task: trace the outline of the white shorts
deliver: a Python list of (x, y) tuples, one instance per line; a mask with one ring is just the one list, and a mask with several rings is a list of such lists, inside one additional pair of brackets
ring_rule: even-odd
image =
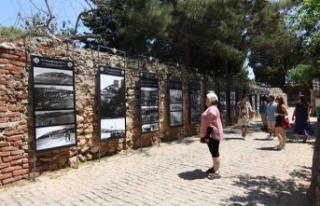
[(238, 125), (239, 127), (244, 126), (249, 126), (249, 120), (251, 120), (247, 117), (242, 117), (244, 118), (238, 118)]
[(269, 121), (267, 123), (268, 125), (268, 129), (271, 130), (275, 130), (275, 122), (271, 121)]

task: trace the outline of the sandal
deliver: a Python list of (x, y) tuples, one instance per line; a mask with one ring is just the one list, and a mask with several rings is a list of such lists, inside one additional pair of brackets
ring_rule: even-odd
[(214, 168), (213, 167), (209, 168), (206, 172), (207, 174), (212, 173), (214, 173)]
[(220, 176), (219, 172), (216, 172), (208, 174), (208, 179), (212, 180), (215, 179), (220, 179), (221, 178), (221, 174)]

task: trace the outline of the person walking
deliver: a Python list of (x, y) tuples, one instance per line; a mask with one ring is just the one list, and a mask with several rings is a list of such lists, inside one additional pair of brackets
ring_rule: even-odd
[(223, 133), (223, 129), (221, 120), (220, 116), (220, 112), (217, 107), (218, 97), (214, 92), (210, 92), (206, 95), (205, 104), (208, 108), (203, 112), (201, 116), (200, 131), (201, 142), (206, 143), (209, 149), (212, 159), (213, 167), (208, 169), (205, 173), (208, 173), (208, 179), (216, 179), (221, 177), (219, 173), (220, 164), (221, 162), (219, 150), (220, 142), (223, 138), (224, 134)]
[(277, 107), (277, 102), (276, 104), (274, 95), (270, 95), (269, 98), (269, 102), (266, 107), (266, 116), (268, 128), (269, 134), (267, 137), (268, 140), (273, 140), (275, 136), (275, 127), (276, 119), (275, 115)]
[(262, 126), (261, 130), (266, 131), (268, 130), (267, 117), (266, 110), (268, 102), (268, 96), (264, 95), (263, 95), (260, 100), (259, 108), (259, 112), (261, 117), (261, 120), (263, 124), (263, 128)]
[(296, 143), (299, 139), (299, 137), (303, 135), (304, 137), (303, 142), (306, 142), (307, 140), (307, 134), (305, 134), (305, 132), (308, 128), (308, 122), (310, 122), (310, 117), (311, 107), (308, 103), (306, 98), (304, 95), (300, 95), (302, 96), (299, 96), (297, 105), (296, 105), (292, 116), (292, 120), (295, 123), (293, 132), (295, 133), (295, 141)]
[(238, 120), (237, 124), (242, 133), (241, 136), (244, 140), (249, 130), (249, 125), (250, 117), (254, 112), (250, 103), (248, 100), (248, 96), (247, 95), (243, 95), (241, 100), (237, 103)]
[(276, 112), (275, 116), (276, 116), (275, 130), (275, 134), (277, 137), (279, 141), (279, 145), (275, 146), (274, 150), (275, 149), (279, 149), (277, 150), (285, 149), (286, 142), (287, 138), (285, 129), (283, 128), (282, 123), (283, 119), (288, 115), (287, 107), (282, 96), (277, 96), (276, 100), (277, 104)]

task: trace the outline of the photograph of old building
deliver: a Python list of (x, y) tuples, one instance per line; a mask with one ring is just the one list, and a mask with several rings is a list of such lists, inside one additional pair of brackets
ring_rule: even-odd
[(141, 129), (142, 133), (158, 131), (159, 129), (159, 97), (158, 78), (157, 74), (153, 73), (149, 73), (141, 72), (140, 75), (140, 115)]
[(124, 70), (116, 68), (103, 66), (99, 66), (99, 94), (99, 98), (100, 130), (100, 139), (105, 140), (115, 138), (120, 138), (124, 137), (126, 132), (125, 127), (126, 123), (125, 122), (126, 111), (125, 100), (125, 74)]

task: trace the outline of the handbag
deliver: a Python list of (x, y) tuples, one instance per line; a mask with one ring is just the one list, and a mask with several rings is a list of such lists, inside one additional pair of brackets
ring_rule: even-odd
[(210, 136), (213, 130), (213, 128), (211, 127), (207, 127), (207, 131), (206, 132), (205, 137), (201, 137), (200, 140), (201, 143), (208, 143), (209, 141)]
[(284, 118), (283, 118), (281, 122), (282, 127), (285, 129), (289, 129), (290, 128), (290, 124), (289, 119), (288, 117)]

